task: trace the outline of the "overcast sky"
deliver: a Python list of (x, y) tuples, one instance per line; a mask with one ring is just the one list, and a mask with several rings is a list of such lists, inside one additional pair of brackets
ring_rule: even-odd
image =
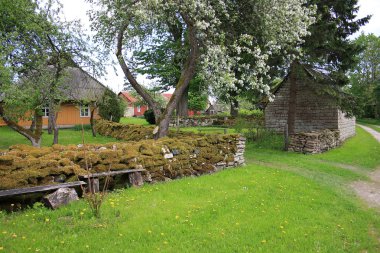
[[(370, 22), (366, 26), (362, 27), (360, 32), (354, 35), (356, 37), (362, 32), (367, 33), (365, 34), (372, 33), (380, 37), (380, 0), (359, 0), (358, 2), (360, 7), (358, 17), (363, 17), (367, 15), (372, 15)], [(91, 6), (83, 0), (60, 0), (63, 5), (63, 14), (67, 20), (80, 20), (83, 26), (89, 30), (91, 29), (89, 27), (90, 23), (88, 17), (86, 13)], [(112, 67), (107, 67), (108, 74), (104, 77), (99, 80), (116, 92), (122, 91), (124, 80), (122, 71), (118, 65), (116, 65), (118, 76), (114, 72)], [(147, 83), (144, 77), (139, 77), (138, 81)]]

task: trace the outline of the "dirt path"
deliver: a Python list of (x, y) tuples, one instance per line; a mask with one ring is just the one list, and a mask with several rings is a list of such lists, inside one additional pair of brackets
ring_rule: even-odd
[[(359, 197), (365, 201), (370, 207), (374, 207), (375, 208), (380, 209), (380, 169), (377, 169), (369, 174), (369, 177), (370, 181), (358, 181), (351, 184), (351, 185), (353, 189)], [(362, 128), (369, 133), (380, 143), (380, 133), (368, 127), (362, 125), (358, 125)]]

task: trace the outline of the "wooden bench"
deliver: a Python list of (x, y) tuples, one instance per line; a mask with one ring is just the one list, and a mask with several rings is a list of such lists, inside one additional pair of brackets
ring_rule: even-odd
[(137, 187), (142, 185), (143, 183), (143, 179), (141, 173), (147, 170), (143, 169), (129, 169), (127, 170), (123, 170), (111, 171), (107, 172), (93, 173), (86, 175), (81, 175), (80, 174), (79, 179), (84, 180), (86, 180), (89, 187), (93, 192), (98, 192), (99, 190), (99, 178), (104, 177), (112, 177), (118, 175), (128, 175), (129, 181), (130, 184)]
[(0, 198), (8, 197), (26, 194), (33, 193), (45, 192), (58, 189), (61, 188), (69, 188), (84, 185), (86, 185), (86, 182), (82, 181), (74, 181), (76, 182), (62, 183), (50, 185), (35, 186), (35, 187), (20, 188), (7, 190), (1, 190), (0, 193)]

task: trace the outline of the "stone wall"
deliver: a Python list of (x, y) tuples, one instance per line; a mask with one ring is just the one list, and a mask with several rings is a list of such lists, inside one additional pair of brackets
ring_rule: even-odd
[(86, 166), (93, 172), (102, 172), (110, 170), (139, 169), (143, 168), (148, 171), (143, 175), (146, 182), (164, 181), (189, 176), (215, 172), (221, 169), (238, 166), (244, 164), (245, 138), (238, 135), (214, 135), (205, 137), (195, 135), (181, 138), (164, 138), (157, 140), (144, 140), (136, 142), (130, 142), (89, 145), (72, 145), (68, 146), (56, 145), (52, 147), (35, 148), (27, 145), (15, 145), (4, 151), (0, 152), (0, 190), (32, 186), (53, 184), (57, 182), (68, 182), (78, 180), (77, 175), (87, 175)]
[(234, 119), (230, 117), (214, 116), (199, 116), (195, 117), (177, 118), (175, 117), (171, 118), (170, 122), (170, 126), (174, 127), (175, 126), (179, 125), (181, 127), (203, 126), (219, 126), (224, 125), (228, 126), (229, 125), (233, 125), (234, 121)]
[[(295, 133), (308, 132), (319, 130), (328, 129), (340, 130), (341, 134), (340, 140), (342, 141), (355, 134), (355, 118), (349, 119), (345, 118), (335, 104), (333, 99), (326, 95), (322, 95), (315, 92), (315, 86), (322, 86), (305, 73), (302, 71), (297, 74), (297, 96), (296, 105), (295, 128)], [(288, 77), (277, 91), (273, 102), (269, 102), (265, 110), (265, 125), (267, 129), (280, 133), (284, 132), (285, 125), (287, 124), (288, 108), (290, 81)]]
[(340, 134), (340, 140), (342, 141), (346, 139), (355, 135), (356, 133), (355, 125), (356, 121), (356, 118), (354, 117), (347, 117), (346, 114), (340, 111), (338, 111), (338, 120), (339, 122), (338, 127)]
[(339, 130), (334, 130), (332, 131), (327, 129), (325, 130), (313, 131), (311, 132), (294, 134), (289, 136), (289, 151), (304, 153), (315, 154), (324, 152), (339, 146), (341, 143)]

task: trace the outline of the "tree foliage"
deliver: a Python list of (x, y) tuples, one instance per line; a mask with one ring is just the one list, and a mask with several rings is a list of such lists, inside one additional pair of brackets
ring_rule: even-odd
[(328, 70), (340, 86), (347, 84), (348, 80), (345, 73), (356, 64), (357, 60), (356, 56), (361, 52), (362, 48), (361, 46), (351, 41), (348, 37), (360, 30), (360, 27), (367, 23), (370, 17), (368, 16), (363, 18), (357, 19), (357, 13), (359, 8), (357, 0), (338, 0), (334, 1), (326, 0), (308, 0), (308, 4), (312, 4), (317, 6), (317, 19), (315, 23), (310, 26), (310, 35), (305, 38), (305, 43), (302, 44), (303, 60), (308, 63), (322, 67)]
[(124, 101), (117, 96), (114, 92), (109, 89), (106, 89), (102, 98), (99, 104), (98, 111), (99, 109), (99, 115), (104, 119), (106, 119), (115, 122), (119, 122), (121, 117), (123, 117), (125, 106)]
[(354, 42), (357, 47), (365, 49), (355, 57), (358, 63), (350, 72), (349, 78), (350, 80), (350, 93), (355, 96), (357, 103), (356, 115), (360, 117), (376, 118), (380, 118), (380, 37), (373, 34), (366, 35), (362, 33)]
[[(268, 93), (270, 88), (264, 84), (264, 78), (268, 73), (267, 62), (269, 55), (288, 50), (301, 41), (303, 36), (307, 34), (307, 28), (314, 20), (310, 17), (314, 10), (305, 6), (305, 0), (286, 0), (282, 1), (270, 0), (259, 1), (247, 0), (236, 1), (224, 0), (140, 0), (123, 0), (117, 1), (91, 0), (100, 7), (90, 13), (93, 23), (92, 28), (97, 31), (97, 37), (110, 49), (116, 48), (118, 60), (126, 77), (134, 89), (138, 92), (154, 111), (158, 127), (156, 137), (162, 137), (167, 135), (170, 117), (193, 77), (199, 64), (203, 80), (207, 80), (208, 85), (213, 85), (220, 89), (230, 88), (236, 90), (242, 85)], [(181, 72), (173, 95), (162, 114), (159, 107), (152, 97), (144, 91), (133, 75), (136, 64), (124, 50), (140, 48), (151, 48), (155, 52), (169, 40), (168, 35), (172, 26), (179, 26), (184, 28), (184, 34), (188, 43), (184, 59), (181, 65)], [(152, 43), (157, 37), (163, 40), (158, 42)], [(252, 61), (245, 61), (248, 57)]]

